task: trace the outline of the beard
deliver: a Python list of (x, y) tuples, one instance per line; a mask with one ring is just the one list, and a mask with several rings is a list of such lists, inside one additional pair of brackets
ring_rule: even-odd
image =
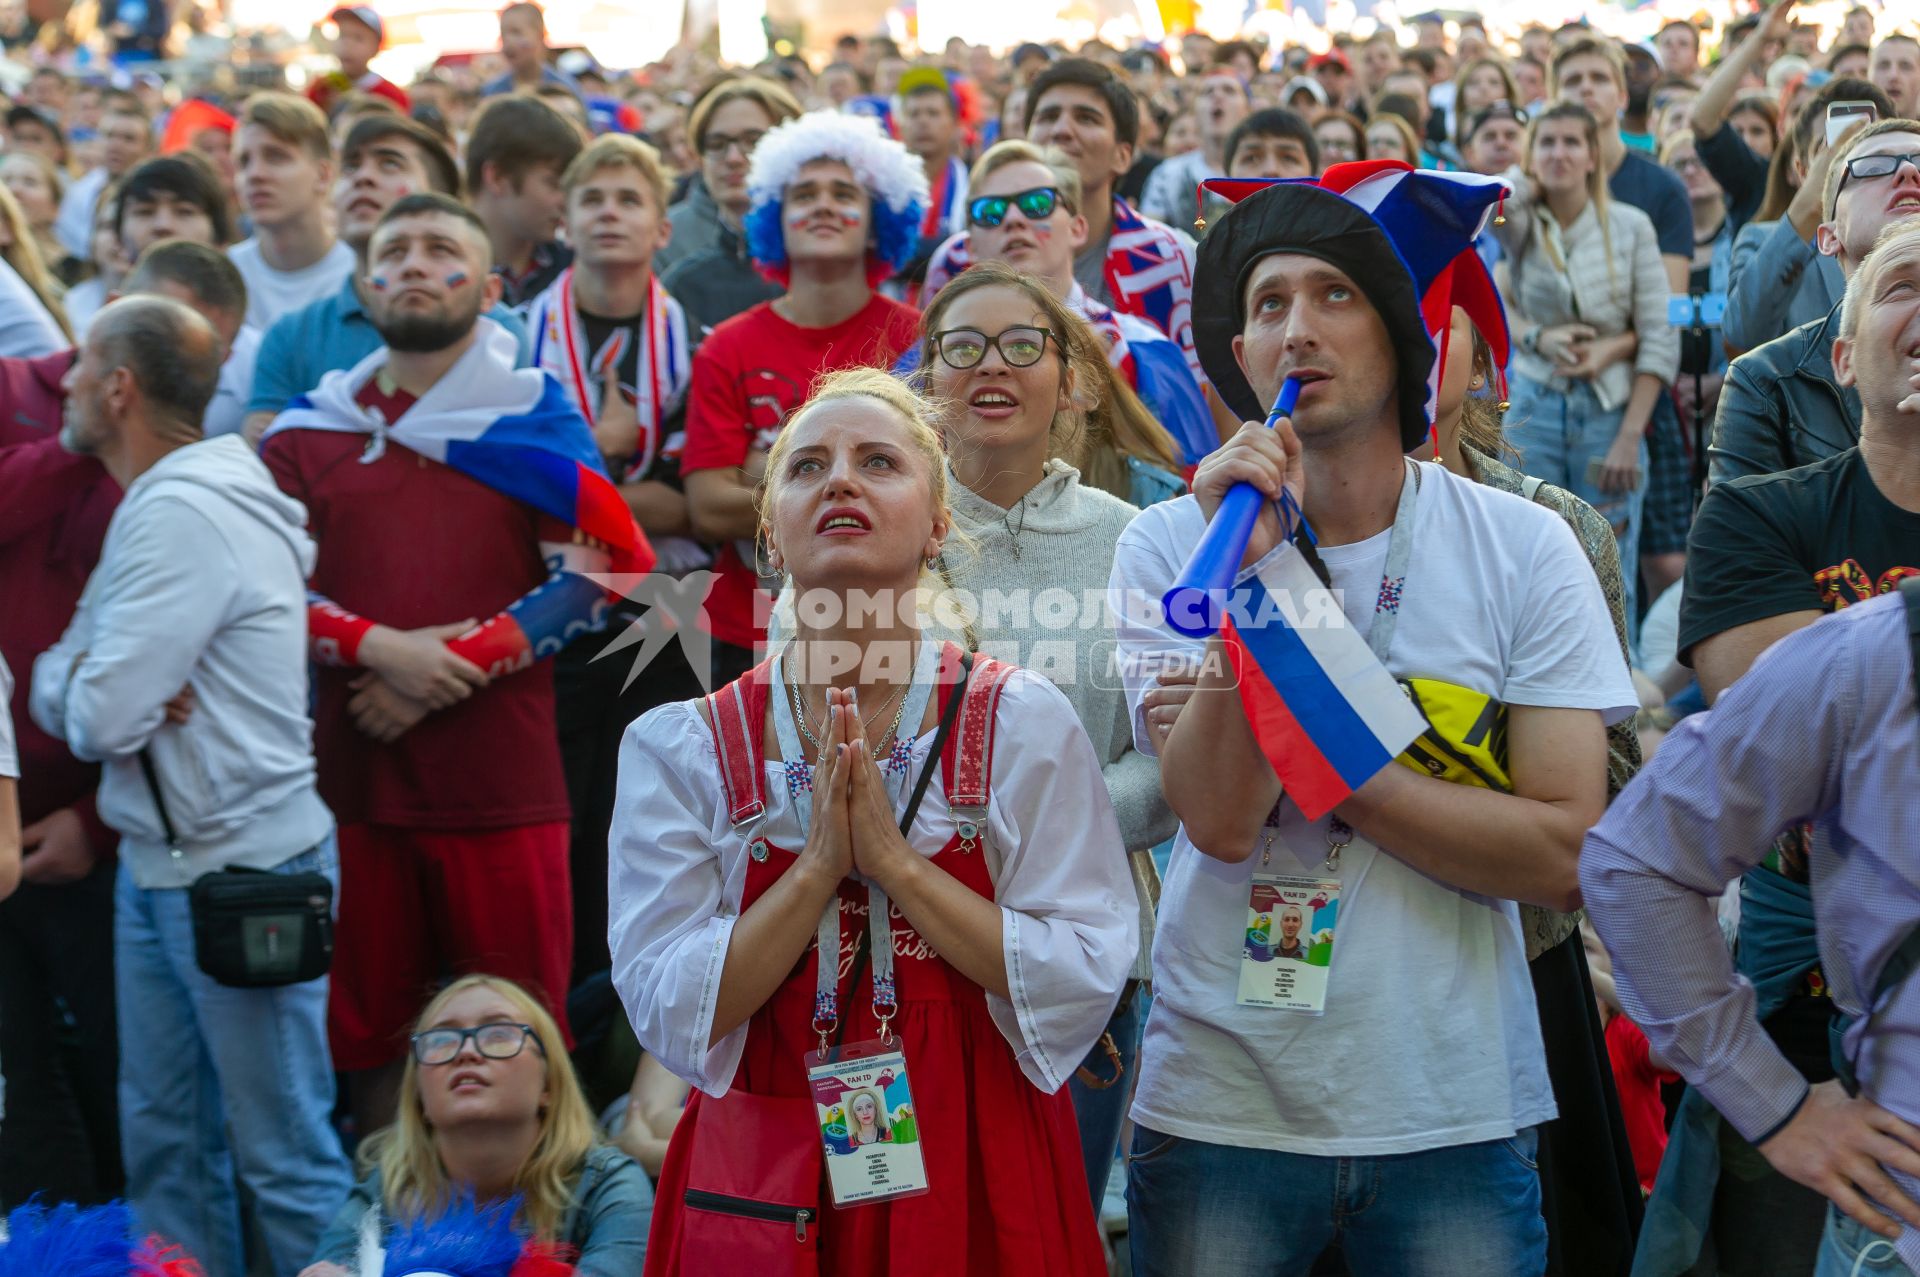
[(398, 315), (390, 314), (375, 322), (375, 328), (389, 349), (405, 353), (432, 353), (445, 350), (468, 335), (477, 321), (479, 309), (477, 303), (463, 306), (450, 303), (435, 311)]

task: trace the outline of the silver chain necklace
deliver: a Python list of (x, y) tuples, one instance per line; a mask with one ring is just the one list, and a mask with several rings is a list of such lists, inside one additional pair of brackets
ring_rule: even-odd
[[(903, 683), (898, 686), (893, 694), (873, 715), (862, 720), (863, 729), (870, 731), (874, 720), (886, 712), (887, 707), (897, 700), (899, 704), (885, 736), (872, 747), (871, 756), (876, 763), (885, 757), (898, 733), (906, 705), (904, 694), (907, 684)], [(795, 721), (805, 741), (815, 749), (818, 765), (825, 766), (828, 761), (825, 756), (823, 743), (812, 730), (804, 702), (797, 683), (788, 676), (786, 680)], [(822, 730), (827, 731), (824, 716)], [(785, 668), (785, 657), (781, 665)]]

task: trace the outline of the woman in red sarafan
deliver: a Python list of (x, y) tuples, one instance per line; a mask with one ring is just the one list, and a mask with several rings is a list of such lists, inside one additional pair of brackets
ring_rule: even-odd
[[(909, 599), (948, 535), (947, 472), (927, 405), (892, 377), (863, 368), (830, 377), (780, 434), (769, 456), (761, 522), (771, 561), (789, 576), (797, 602), (792, 641), (743, 679), (702, 700), (659, 707), (626, 735), (612, 851), (614, 976), (643, 1045), (697, 1089), (670, 1145), (659, 1186), (647, 1265), (648, 1274), (1101, 1274), (1105, 1268), (1064, 1083), (1103, 1029), (1137, 948), (1137, 924), (1119, 831), (1094, 752), (1064, 697), (1043, 679), (937, 641)], [(824, 1158), (854, 1146), (812, 1097), (807, 1074), (821, 1044), (891, 1038), (903, 1052), (912, 1098), (888, 1114), (893, 1152), (916, 1143), (924, 1160), (926, 1192), (836, 1208)], [(837, 940), (837, 969), (819, 980), (820, 934)], [(924, 774), (924, 799), (899, 826)]]

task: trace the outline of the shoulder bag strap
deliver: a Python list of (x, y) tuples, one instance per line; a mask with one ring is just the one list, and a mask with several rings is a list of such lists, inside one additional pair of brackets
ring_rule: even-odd
[(907, 835), (927, 790), (935, 767), (940, 765), (945, 747), (951, 734), (972, 673), (975, 658), (972, 652), (962, 652), (959, 657), (958, 681), (950, 688), (944, 689), (946, 696), (935, 737), (926, 762), (911, 794), (900, 824), (902, 835)]
[(175, 829), (165, 805), (155, 766), (151, 756), (150, 747), (140, 750), (139, 759), (143, 775), (156, 808), (168, 848), (177, 850), (179, 842)]
[(1916, 701), (1920, 706), (1920, 576), (1911, 576), (1902, 580), (1899, 586), (1906, 610), (1907, 625), (1912, 655), (1912, 673), (1915, 681)]

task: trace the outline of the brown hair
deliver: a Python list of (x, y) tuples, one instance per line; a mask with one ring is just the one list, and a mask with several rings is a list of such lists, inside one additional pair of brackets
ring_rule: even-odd
[(755, 77), (739, 77), (719, 81), (707, 90), (694, 105), (688, 117), (687, 128), (689, 139), (695, 152), (703, 152), (707, 127), (714, 112), (727, 103), (738, 100), (751, 100), (766, 113), (772, 127), (798, 117), (802, 112), (801, 106), (791, 93), (781, 85)]
[(604, 169), (623, 168), (636, 172), (654, 200), (656, 211), (664, 215), (669, 202), (670, 182), (657, 151), (650, 145), (629, 135), (615, 133), (599, 137), (585, 148), (569, 163), (559, 182), (569, 199), (576, 186)]
[(332, 146), (326, 117), (316, 105), (304, 98), (288, 93), (275, 91), (258, 93), (248, 99), (240, 116), (240, 127), (257, 126), (283, 143), (302, 149), (315, 158), (325, 161), (332, 159)]
[[(1589, 201), (1594, 208), (1605, 248), (1610, 286), (1617, 292), (1620, 284), (1612, 239), (1608, 179), (1602, 162), (1598, 123), (1587, 109), (1574, 101), (1562, 100), (1552, 104), (1531, 120), (1525, 139), (1522, 166), (1525, 173), (1538, 187), (1538, 180), (1531, 167), (1538, 130), (1547, 123), (1563, 119), (1581, 125), (1594, 162), (1587, 180)], [(1536, 230), (1534, 234), (1539, 238), (1548, 259), (1555, 269), (1564, 273), (1567, 267), (1552, 239)], [(1533, 214), (1543, 222), (1554, 222), (1553, 212), (1542, 193), (1536, 188)], [(1513, 268), (1517, 272), (1520, 263), (1517, 259)], [(1519, 283), (1516, 279), (1513, 286), (1517, 293)]]
[(1131, 487), (1128, 459), (1178, 473), (1181, 462), (1174, 441), (1126, 384), (1115, 375), (1107, 359), (1105, 345), (1084, 320), (1036, 280), (998, 261), (975, 264), (944, 287), (931, 302), (921, 318), (920, 379), (929, 379), (937, 356), (932, 337), (955, 299), (983, 288), (1002, 287), (1021, 292), (1045, 317), (1061, 359), (1072, 407), (1056, 418), (1050, 434), (1049, 455), (1076, 467), (1087, 484), (1127, 500)]
[(1352, 133), (1356, 152), (1355, 161), (1367, 160), (1368, 156), (1365, 124), (1350, 112), (1332, 108), (1324, 108), (1313, 117), (1312, 126), (1316, 131), (1324, 123), (1337, 121), (1345, 125)]
[(1798, 147), (1794, 130), (1786, 130), (1781, 134), (1769, 164), (1763, 200), (1752, 220), (1756, 222), (1772, 222), (1784, 217), (1799, 184), (1794, 171)]
[(483, 190), (485, 166), (490, 165), (517, 191), (527, 174), (540, 165), (551, 165), (556, 173), (563, 172), (585, 146), (576, 126), (552, 106), (535, 96), (511, 95), (494, 98), (483, 106), (473, 121), (467, 144), (466, 173), (468, 190), (476, 195)]
[(1618, 45), (1610, 40), (1587, 36), (1570, 42), (1554, 53), (1549, 69), (1549, 93), (1557, 97), (1560, 92), (1560, 79), (1564, 65), (1575, 58), (1594, 56), (1603, 58), (1611, 69), (1615, 83), (1624, 90), (1626, 84), (1625, 59)]

